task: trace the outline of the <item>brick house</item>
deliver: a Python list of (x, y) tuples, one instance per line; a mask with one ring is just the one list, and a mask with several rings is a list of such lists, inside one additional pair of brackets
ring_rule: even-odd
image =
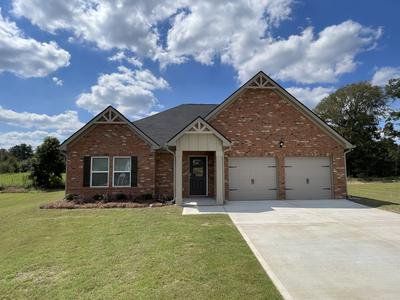
[(178, 205), (192, 198), (200, 199), (208, 198), (220, 205), (229, 200), (304, 199), (334, 199), (347, 197), (345, 155), (353, 146), (263, 72), (259, 72), (219, 105), (205, 104), (184, 104), (134, 122), (130, 121), (114, 108), (110, 106), (96, 116), (82, 128), (61, 144), (61, 149), (66, 153), (67, 167), (66, 192), (91, 197), (96, 194), (111, 194), (122, 193), (134, 197), (144, 194), (173, 196)]

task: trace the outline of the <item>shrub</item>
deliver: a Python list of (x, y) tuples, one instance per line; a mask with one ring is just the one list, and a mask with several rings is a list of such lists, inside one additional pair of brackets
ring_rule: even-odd
[(135, 198), (135, 202), (141, 203), (148, 202), (152, 200), (153, 200), (153, 195), (149, 193), (145, 193), (147, 194), (142, 194), (138, 196)]
[(124, 202), (124, 201), (128, 200), (128, 196), (126, 194), (122, 193), (119, 193), (115, 194), (115, 200), (120, 202)]
[(79, 195), (75, 194), (66, 194), (65, 199), (67, 201), (75, 201), (79, 199)]
[(93, 200), (98, 201), (102, 201), (106, 199), (105, 195), (101, 194), (95, 194), (92, 198)]

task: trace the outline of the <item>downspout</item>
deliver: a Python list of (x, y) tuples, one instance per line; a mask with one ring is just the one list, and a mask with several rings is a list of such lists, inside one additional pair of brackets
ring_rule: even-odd
[(176, 161), (175, 152), (171, 151), (167, 145), (166, 145), (165, 149), (170, 153), (173, 155), (173, 192), (174, 200), (176, 199), (175, 182), (175, 175)]
[[(224, 198), (223, 196), (224, 202), (224, 204), (227, 200), (226, 199), (226, 185), (225, 178), (226, 180), (225, 167), (225, 154), (226, 152), (231, 150), (231, 144), (228, 146), (224, 148), (226, 149), (223, 149), (223, 171), (222, 169), (223, 177), (223, 192)], [(229, 163), (229, 158), (228, 160), (228, 165)], [(229, 191), (229, 187), (228, 185), (228, 189)], [(229, 197), (229, 192), (228, 195)], [(229, 173), (228, 174), (229, 176)]]
[(347, 181), (347, 160), (346, 156), (348, 152), (349, 153), (353, 148), (350, 148), (344, 151), (344, 169), (345, 173), (346, 187), (346, 197), (348, 200), (348, 194), (347, 190), (348, 192)]

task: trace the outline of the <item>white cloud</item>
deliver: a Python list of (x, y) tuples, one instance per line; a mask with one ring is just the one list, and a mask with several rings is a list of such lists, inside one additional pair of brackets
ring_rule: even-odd
[(122, 63), (124, 61), (125, 61), (134, 66), (141, 68), (143, 65), (135, 56), (131, 55), (132, 56), (127, 56), (124, 51), (120, 51), (107, 59), (110, 61), (114, 61)]
[(62, 80), (57, 77), (52, 77), (52, 81), (58, 86), (62, 86), (63, 84), (63, 80)]
[(204, 64), (212, 64), (216, 58), (221, 57), (226, 63), (232, 61), (226, 58), (232, 54), (232, 47), (241, 39), (245, 45), (244, 51), (248, 51), (248, 55), (251, 55), (258, 40), (265, 35), (267, 30), (289, 17), (291, 10), (292, 0), (258, 0), (254, 1), (192, 1), (188, 7), (188, 10), (183, 10), (174, 17), (172, 27), (168, 32), (166, 54), (160, 56), (161, 64), (176, 63), (180, 63), (186, 61), (188, 57), (192, 57), (197, 61)]
[(34, 24), (45, 30), (55, 33), (58, 30), (67, 30), (72, 32), (76, 38), (94, 43), (101, 49), (110, 49), (114, 48), (123, 49), (129, 49), (139, 55), (143, 55), (153, 57), (160, 47), (157, 44), (159, 36), (154, 26), (158, 22), (165, 19), (176, 11), (183, 1), (165, 1), (149, 0), (135, 1), (91, 0), (87, 1), (77, 0), (71, 0), (67, 1), (63, 0), (46, 1), (38, 0), (14, 0), (12, 4), (14, 14), (18, 16), (23, 16), (27, 18)]
[(384, 67), (377, 69), (373, 76), (371, 80), (371, 84), (379, 86), (383, 86), (387, 84), (390, 79), (396, 78), (400, 78), (400, 67)]
[(313, 88), (307, 87), (290, 87), (286, 89), (286, 90), (294, 96), (300, 101), (308, 107), (312, 109), (313, 108), (324, 98), (328, 96), (333, 92), (335, 91), (335, 88), (331, 87), (317, 87)]
[(25, 36), (16, 25), (15, 23), (3, 18), (0, 7), (0, 73), (6, 71), (13, 73), (21, 77), (43, 77), (58, 69), (69, 65), (70, 54), (66, 51), (62, 49), (54, 42), (40, 42), (34, 39)]
[(7, 132), (0, 132), (0, 148), (8, 148), (16, 144), (25, 143), (35, 146), (41, 143), (45, 137), (50, 136), (57, 137), (61, 142), (84, 125), (80, 120), (76, 111), (66, 111), (63, 113), (55, 115), (40, 114), (28, 112), (17, 112), (13, 110), (4, 108), (0, 106), (0, 123), (6, 124), (21, 129)]
[[(295, 0), (251, 0), (221, 1), (205, 0), (201, 1), (189, 0), (164, 1), (148, 0), (129, 1), (93, 0), (88, 1), (76, 0), (65, 1), (61, 0), (48, 1), (34, 0), (13, 0), (13, 12), (18, 16), (24, 16), (41, 28), (48, 31), (67, 30), (73, 34), (75, 39), (91, 42), (103, 49), (116, 49), (121, 50), (110, 59), (118, 61), (126, 60), (137, 67), (136, 56), (140, 59), (144, 57), (159, 61), (162, 68), (170, 64), (178, 64), (193, 59), (203, 64), (210, 65), (217, 61), (233, 66), (237, 72), (240, 81), (245, 81), (261, 69), (278, 79), (303, 83), (334, 82), (343, 74), (354, 71), (358, 64), (357, 57), (359, 53), (373, 49), (382, 33), (382, 29), (367, 27), (350, 20), (330, 26), (316, 33), (312, 27), (307, 28), (300, 33), (284, 38), (273, 36), (274, 28), (280, 25), (282, 21), (289, 20)], [(166, 36), (160, 35), (161, 23), (163, 31), (169, 25)], [(133, 61), (128, 61), (125, 50), (132, 54)]]
[(63, 113), (55, 115), (40, 114), (28, 112), (17, 112), (13, 110), (4, 108), (0, 106), (0, 123), (3, 123), (21, 128), (47, 130), (56, 130), (60, 134), (72, 133), (84, 125), (79, 120), (78, 115), (76, 111), (66, 111)]
[(232, 64), (238, 71), (239, 79), (243, 82), (249, 78), (260, 69), (264, 70), (275, 78), (283, 80), (291, 80), (304, 83), (329, 82), (335, 82), (340, 75), (351, 72), (356, 68), (357, 63), (355, 59), (358, 53), (372, 49), (381, 35), (382, 30), (365, 27), (355, 21), (347, 21), (340, 24), (327, 27), (316, 36), (311, 28), (307, 28), (299, 35), (291, 35), (287, 39), (277, 40), (272, 38), (260, 39), (254, 43), (253, 47), (249, 47), (254, 51), (246, 51), (246, 37), (241, 37), (232, 47), (227, 62)]
[(58, 138), (61, 142), (66, 137), (55, 132), (53, 132), (38, 130), (34, 131), (23, 131), (25, 132), (17, 131), (12, 131), (4, 133), (0, 133), (0, 149), (4, 148), (5, 149), (11, 148), (13, 146), (18, 144), (25, 143), (33, 146), (37, 146), (43, 142), (44, 138), (50, 136)]
[(120, 65), (117, 72), (109, 74), (103, 74), (99, 77), (96, 85), (92, 86), (90, 93), (82, 93), (77, 99), (76, 104), (94, 114), (99, 112), (109, 105), (113, 105), (117, 109), (131, 118), (138, 118), (149, 115), (154, 109), (158, 107), (158, 101), (152, 91), (159, 89), (165, 89), (169, 87), (168, 83), (163, 78), (154, 76), (149, 70), (145, 69), (131, 70)]

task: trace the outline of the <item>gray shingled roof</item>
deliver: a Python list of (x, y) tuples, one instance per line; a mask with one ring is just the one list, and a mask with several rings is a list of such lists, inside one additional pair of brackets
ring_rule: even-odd
[(132, 122), (136, 126), (161, 146), (163, 145), (192, 121), (199, 116), (204, 117), (218, 105), (216, 104), (183, 104), (178, 106), (145, 118)]

